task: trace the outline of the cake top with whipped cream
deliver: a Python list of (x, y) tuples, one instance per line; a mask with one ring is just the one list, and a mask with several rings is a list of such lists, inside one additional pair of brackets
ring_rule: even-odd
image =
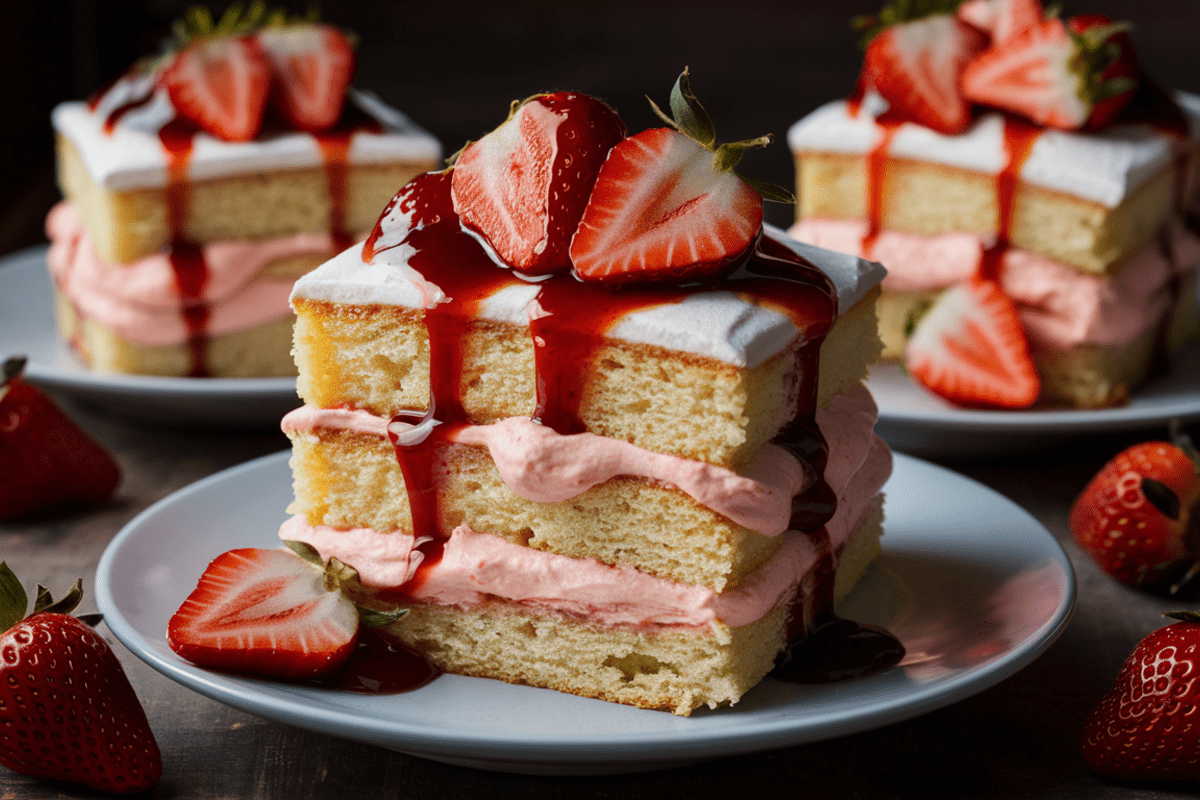
[(365, 164), (440, 158), (441, 147), (435, 138), (375, 96), (351, 87), (356, 64), (351, 36), (311, 15), (294, 19), (255, 3), (243, 15), (236, 6), (215, 22), (204, 8), (191, 8), (161, 56), (143, 59), (89, 100), (60, 103), (51, 114), (55, 131), (73, 143), (97, 184), (114, 191), (162, 187), (176, 177), (169, 174), (172, 149), (188, 147), (188, 180), (199, 181), (260, 170), (320, 167), (327, 159), (324, 149), (344, 146), (346, 163)]
[(1200, 142), (1200, 96), (1162, 91), (1142, 74), (1126, 22), (1116, 22), (1096, 13), (1066, 18), (1035, 0), (920, 0), (887, 3), (877, 15), (856, 18), (855, 26), (865, 31), (863, 64), (854, 93), (848, 100), (826, 104), (791, 127), (788, 134), (790, 149), (865, 154), (877, 143), (880, 127), (893, 128), (888, 150), (892, 157), (918, 160), (993, 174), (1005, 164), (1004, 118), (1018, 118), (1043, 130), (1021, 169), (1020, 179), (1112, 208), (1175, 158), (1180, 142)]
[(865, 260), (805, 246), (762, 224), (762, 199), (791, 200), (787, 191), (733, 172), (743, 152), (769, 143), (770, 137), (719, 145), (712, 122), (694, 96), (685, 70), (671, 96), (672, 117), (654, 108), (668, 125), (629, 135), (614, 111), (600, 101), (572, 91), (539, 95), (514, 105), (502, 126), (463, 149), (450, 170), (420, 176), (400, 190), (365, 243), (344, 252), (297, 283), (293, 297), (344, 303), (379, 303), (434, 310), (446, 302), (473, 303), (474, 316), (534, 327), (547, 317), (577, 320), (581, 331), (698, 354), (741, 366), (756, 366), (802, 337), (820, 339), (842, 309), (848, 309), (883, 279), (883, 267)]

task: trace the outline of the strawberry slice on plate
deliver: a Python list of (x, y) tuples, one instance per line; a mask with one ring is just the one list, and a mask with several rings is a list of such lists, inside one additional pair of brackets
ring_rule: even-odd
[(685, 281), (713, 274), (741, 258), (760, 232), (763, 196), (790, 202), (791, 196), (785, 190), (738, 175), (732, 170), (747, 149), (768, 145), (770, 136), (718, 146), (711, 120), (691, 92), (686, 69), (672, 92), (671, 105), (674, 116), (669, 118), (655, 106), (654, 111), (672, 127), (651, 129), (626, 138), (612, 149), (598, 176), (569, 251), (576, 275), (584, 280), (618, 283), (634, 281)]
[(257, 34), (257, 41), (269, 60), (273, 76), (269, 100), (276, 112), (298, 130), (319, 131), (332, 127), (341, 116), (347, 89), (353, 79), (356, 63), (354, 49), (349, 39), (343, 32), (328, 24), (305, 22), (297, 24), (269, 25)]
[(376, 626), (396, 620), (404, 611), (379, 612), (362, 610), (351, 596), (357, 586), (357, 572), (333, 558), (323, 563), (311, 546), (288, 542), (293, 550), (245, 548), (226, 552), (209, 563), (196, 588), (167, 623), (167, 643), (178, 655), (200, 666), (284, 678), (308, 678), (333, 672), (350, 658), (358, 640), (360, 616), (365, 624)]
[(972, 101), (1017, 113), (1040, 125), (1068, 130), (1101, 128), (1110, 123), (1132, 99), (1138, 84), (1139, 68), (1126, 23), (1115, 23), (1100, 15), (1089, 15), (1065, 21), (1052, 17), (987, 51), (968, 66), (962, 77), (962, 93)]
[(1030, 406), (1038, 397), (1040, 384), (1014, 304), (993, 281), (976, 280), (956, 285), (942, 293), (927, 312), (919, 319), (905, 349), (905, 364), (910, 375), (933, 392), (955, 404), (972, 407), (1019, 408)]
[(257, 25), (263, 9), (253, 3), (246, 17), (241, 15), (240, 7), (234, 4), (215, 25), (207, 9), (192, 7), (177, 31), (176, 49), (158, 75), (158, 84), (165, 88), (178, 114), (192, 121), (210, 134), (227, 141), (247, 141), (253, 139), (260, 130), (271, 80), (271, 70), (267, 57), (255, 38), (246, 34)]
[(482, 241), (500, 261), (523, 273), (542, 275), (570, 268), (568, 249), (591, 192), (597, 174), (613, 146), (624, 137), (625, 127), (614, 111), (603, 102), (573, 91), (539, 95), (515, 105), (505, 123), (475, 142), (468, 144), (455, 161), (452, 182), (453, 203), (464, 227)]
[(957, 18), (952, 11), (909, 18), (898, 7), (888, 6), (878, 17), (857, 21), (856, 26), (869, 29), (859, 86), (872, 88), (889, 103), (889, 115), (912, 121), (948, 135), (961, 134), (971, 123), (971, 107), (960, 91), (960, 79), (968, 63), (985, 48), (986, 38), (981, 32)]

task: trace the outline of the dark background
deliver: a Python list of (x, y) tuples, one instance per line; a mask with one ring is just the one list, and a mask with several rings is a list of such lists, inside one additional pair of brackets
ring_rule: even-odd
[[(360, 36), (357, 86), (372, 90), (438, 136), (448, 154), (503, 121), (511, 100), (548, 90), (571, 89), (588, 93), (612, 103), (633, 132), (658, 125), (645, 96), (665, 107), (672, 84), (685, 65), (691, 68), (693, 88), (715, 119), (720, 140), (729, 141), (773, 133), (777, 140), (768, 150), (749, 154), (742, 166), (747, 175), (791, 186), (792, 169), (784, 138), (789, 125), (820, 104), (852, 91), (859, 64), (858, 36), (848, 24), (853, 15), (878, 11), (880, 0), (616, 0), (592, 2), (462, 0), (458, 2), (345, 0), (323, 3), (323, 17)], [(118, 75), (140, 55), (156, 51), (174, 19), (191, 3), (183, 0), (0, 0), (0, 231), (0, 253), (43, 241), (42, 218), (57, 197), (49, 112), (59, 101), (83, 98)], [(1100, 12), (1135, 22), (1133, 36), (1146, 71), (1164, 84), (1200, 93), (1200, 1), (1188, 0), (1066, 0), (1064, 13)], [(784, 225), (791, 218), (789, 207), (768, 203), (767, 220)], [(275, 2), (301, 12), (308, 2)], [(220, 13), (228, 2), (206, 3)]]

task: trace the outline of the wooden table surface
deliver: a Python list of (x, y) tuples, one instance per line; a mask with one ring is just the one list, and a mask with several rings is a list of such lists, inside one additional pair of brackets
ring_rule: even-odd
[[(1076, 743), (1083, 719), (1110, 684), (1123, 660), (1142, 636), (1162, 624), (1162, 611), (1199, 605), (1154, 597), (1122, 586), (1098, 571), (1070, 540), (1066, 519), (1072, 499), (1106, 459), (1142, 436), (1124, 435), (1081, 440), (1035, 454), (943, 464), (995, 489), (1032, 513), (1064, 545), (1079, 580), (1076, 611), (1064, 634), (1036, 662), (994, 687), (946, 708), (906, 722), (826, 742), (701, 763), (691, 768), (611, 777), (542, 777), (492, 773), (437, 763), (261, 720), (191, 692), (144, 665), (108, 633), (143, 703), (164, 754), (165, 773), (152, 798), (454, 798), (475, 796), (604, 798), (609, 797), (700, 798), (733, 796), (740, 791), (763, 797), (790, 796), (801, 791), (809, 798), (1162, 798), (1190, 796), (1173, 788), (1121, 786), (1097, 780), (1082, 764)], [(90, 593), (83, 608), (95, 609), (90, 592), (98, 558), (120, 528), (150, 504), (211, 473), (287, 447), (285, 436), (274, 430), (231, 432), (152, 427), (79, 406), (59, 396), (72, 415), (117, 455), (124, 477), (116, 498), (100, 511), (0, 524), (0, 553), (26, 582), (61, 588), (82, 575)], [(0, 798), (89, 797), (87, 792), (52, 786), (0, 769)]]
[[(946, 463), (1027, 508), (1062, 544), (1076, 569), (1079, 596), (1074, 616), (1059, 640), (1030, 667), (978, 695), (915, 719), (832, 741), (716, 760), (683, 769), (610, 777), (537, 777), (485, 772), (437, 763), (257, 719), (191, 692), (148, 668), (109, 635), (142, 700), (163, 751), (165, 776), (149, 796), (160, 798), (462, 798), (466, 797), (675, 798), (785, 797), (830, 798), (1168, 798), (1192, 796), (1176, 787), (1125, 786), (1099, 781), (1084, 767), (1076, 745), (1081, 724), (1139, 638), (1162, 624), (1161, 612), (1182, 605), (1120, 586), (1097, 570), (1070, 541), (1066, 520), (1072, 499), (1106, 460), (1141, 436), (1092, 437), (1029, 456)], [(508, 13), (509, 4), (464, 0), (451, 16), (445, 4), (346, 2), (326, 4), (328, 16), (360, 33), (360, 82), (396, 104), (440, 137), (449, 151), (496, 124), (511, 99), (549, 88), (581, 89), (612, 101), (633, 128), (652, 126), (643, 95), (663, 103), (674, 77), (685, 63), (728, 140), (773, 131), (781, 138), (791, 120), (851, 88), (858, 58), (846, 21), (851, 14), (878, 8), (878, 0), (646, 3), (636, 0), (590, 5), (537, 0), (524, 4), (525, 16)], [(60, 398), (79, 421), (117, 455), (125, 477), (113, 503), (90, 513), (0, 524), (0, 554), (24, 580), (62, 588), (81, 575), (90, 591), (98, 559), (111, 538), (142, 509), (200, 478), (288, 445), (278, 430), (222, 432), (151, 426), (82, 408)], [(39, 241), (41, 216), (56, 198), (46, 114), (70, 83), (81, 97), (101, 81), (104, 64), (128, 64), (147, 43), (128, 33), (146, 8), (164, 18), (184, 2), (79, 3), (73, 10), (104, 10), (90, 24), (75, 24), (65, 69), (55, 4), (21, 4), (25, 28), (8, 28), (0, 62), (19, 60), (25, 80), (5, 82), (9, 111), (14, 90), (36, 86), (39, 106), (10, 116), (8, 141), (15, 142), (18, 124), (31, 131), (9, 162), (26, 161), (30, 168), (0, 194), (0, 254)], [(1070, 13), (1096, 10), (1137, 20), (1136, 38), (1153, 73), (1163, 84), (1199, 91), (1194, 0), (1097, 0), (1070, 3)], [(0, 800), (97, 796), (0, 770)], [(749, 174), (785, 184), (791, 181), (790, 161), (780, 141), (770, 153), (749, 158)], [(786, 224), (787, 208), (770, 207), (768, 219)], [(16, 46), (44, 41), (31, 53)], [(47, 68), (25, 68), (40, 57)]]

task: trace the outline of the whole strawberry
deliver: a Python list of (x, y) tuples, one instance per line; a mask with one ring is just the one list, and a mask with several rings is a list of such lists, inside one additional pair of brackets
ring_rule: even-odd
[(84, 620), (68, 615), (83, 594), (80, 581), (57, 603), (40, 585), (33, 614), (26, 618), (27, 594), (5, 562), (0, 564), (0, 671), (0, 764), (22, 774), (81, 784), (109, 792), (137, 792), (156, 784), (162, 772), (161, 754), (141, 706), (121, 666), (108, 644)]
[(1194, 551), (1196, 535), (1200, 532), (1200, 473), (1194, 449), (1186, 436), (1177, 435), (1174, 442), (1148, 442), (1133, 446), (1112, 459), (1092, 480), (1077, 499), (1070, 513), (1070, 528), (1078, 544), (1107, 572), (1122, 582), (1137, 586), (1153, 585), (1177, 576), (1196, 560)]
[(119, 482), (119, 469), (112, 456), (38, 389), (21, 378), (26, 358), (14, 357), (5, 361), (0, 376), (0, 477), (0, 521), (67, 505), (103, 503), (111, 496)]
[(1114, 686), (1090, 714), (1084, 726), (1081, 738), (1082, 754), (1089, 768), (1103, 776), (1124, 780), (1200, 780), (1200, 727), (1194, 722), (1195, 710), (1200, 700), (1200, 615), (1192, 612), (1171, 612), (1165, 615), (1180, 621), (1156, 630), (1142, 640), (1122, 666)]

